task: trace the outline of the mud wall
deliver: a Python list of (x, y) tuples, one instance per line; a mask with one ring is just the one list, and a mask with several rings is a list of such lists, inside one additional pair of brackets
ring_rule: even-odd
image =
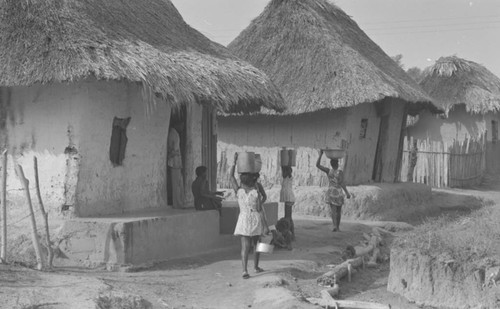
[[(8, 122), (8, 138), (10, 151), (24, 168), (32, 186), (34, 185), (32, 157), (36, 155), (39, 161), (41, 188), (45, 203), (50, 210), (59, 212), (62, 208), (71, 209), (79, 216), (94, 216), (127, 212), (166, 205), (166, 140), (170, 116), (170, 106), (160, 101), (147, 107), (146, 101), (151, 102), (143, 95), (141, 85), (125, 82), (100, 82), (92, 80), (69, 84), (36, 85), (29, 87), (18, 87), (12, 88), (11, 98), (12, 114)], [(126, 131), (128, 140), (123, 165), (114, 167), (109, 158), (110, 141), (114, 117), (123, 118), (132, 117)], [(13, 171), (13, 157), (10, 157), (9, 178), (8, 182), (9, 200), (15, 200), (21, 193), (20, 184)]]
[[(484, 115), (487, 131), (486, 159), (486, 165), (487, 171), (492, 172), (498, 172), (500, 169), (500, 140), (492, 141), (493, 134), (492, 125), (492, 121), (497, 121), (497, 125), (500, 124), (500, 113), (490, 112)], [(498, 135), (498, 125), (497, 126), (497, 139), (500, 138), (500, 135)]]
[[(489, 112), (485, 114), (471, 114), (466, 112), (464, 106), (458, 106), (452, 111), (451, 111), (448, 118), (444, 119), (426, 112), (422, 113), (419, 120), (415, 125), (408, 128), (407, 133), (410, 137), (421, 139), (429, 139), (432, 141), (437, 141), (450, 143), (454, 140), (462, 141), (467, 136), (476, 137), (486, 132), (486, 163), (488, 171), (496, 171), (500, 170), (500, 141), (492, 142), (493, 136), (492, 120), (496, 121), (500, 124), (500, 113)], [(497, 127), (497, 138), (500, 138), (499, 133)]]
[(404, 123), (406, 123), (407, 111), (406, 104), (393, 100), (390, 103), (390, 109), (389, 138), (389, 142), (386, 155), (383, 157), (384, 167), (383, 171), (382, 182), (386, 182), (390, 183), (398, 181), (399, 176), (400, 162), (402, 154), (402, 138), (404, 127)]
[(194, 207), (194, 198), (191, 189), (191, 183), (196, 179), (195, 169), (202, 164), (202, 112), (203, 110), (201, 105), (195, 104), (189, 104), (187, 107), (186, 134), (187, 138), (186, 147), (186, 157), (183, 174), (184, 174), (185, 194), (185, 206)]
[(94, 267), (105, 264), (113, 265), (136, 264), (158, 261), (163, 261), (173, 258), (182, 258), (233, 245), (235, 243), (227, 242), (219, 232), (219, 223), (220, 217), (217, 211), (201, 211), (175, 212), (165, 216), (128, 218), (110, 220), (105, 218), (76, 218), (65, 221), (58, 235), (61, 240), (59, 248), (65, 255), (55, 259), (55, 265), (65, 265)]
[[(343, 146), (347, 148), (347, 157), (340, 162), (346, 176), (346, 182), (351, 185), (371, 182), (379, 133), (380, 121), (380, 112), (376, 111), (375, 104), (359, 104), (353, 108), (292, 116), (244, 116), (218, 117), (218, 147), (217, 151), (218, 165), (218, 186), (223, 188), (229, 186), (228, 170), (232, 163), (234, 153), (238, 151), (254, 151), (262, 155), (263, 165), (261, 173), (262, 182), (268, 186), (281, 183), (281, 177), (279, 151), (282, 147), (297, 148), (297, 165), (294, 169), (294, 180), (296, 185), (307, 186), (326, 185), (326, 176), (315, 167), (318, 154), (318, 149), (327, 147), (334, 148)], [(403, 103), (385, 100), (385, 112), (390, 116), (388, 142), (385, 146), (383, 160), (384, 169), (382, 181), (393, 182), (398, 159), (399, 139), (405, 107)], [(363, 118), (367, 123), (366, 130), (360, 129)], [(328, 166), (328, 160), (324, 158), (321, 165)]]
[[(252, 116), (218, 117), (218, 145), (217, 150), (218, 172), (218, 178), (217, 182), (219, 187), (229, 187), (228, 171), (233, 162), (234, 153), (240, 151), (254, 151), (261, 155), (263, 163), (261, 174), (261, 180), (264, 185), (268, 185), (281, 183), (281, 177), (279, 151), (283, 147), (292, 147), (297, 149), (297, 165), (294, 169), (295, 182), (306, 185), (318, 185), (325, 182), (315, 165), (318, 154), (317, 149), (324, 147), (341, 147), (342, 139), (346, 139), (344, 128), (346, 123), (347, 111), (343, 110), (336, 113), (330, 112), (309, 114), (297, 116)], [(321, 164), (327, 165), (325, 158)]]
[[(500, 125), (500, 112), (496, 113), (492, 112), (488, 112), (483, 116), (485, 122), (487, 134), (486, 139), (487, 137), (487, 141), (492, 141), (493, 134), (492, 131), (492, 121), (497, 121), (497, 125)], [(500, 138), (500, 135), (498, 135), (499, 132), (499, 128), (497, 127), (497, 138)]]
[[(419, 117), (418, 121), (415, 125), (408, 128), (408, 135), (420, 139), (426, 139), (428, 138), (433, 141), (451, 142), (454, 140), (464, 140), (466, 136), (476, 137), (484, 132), (487, 128), (487, 123), (486, 123), (483, 115), (477, 114), (468, 114), (463, 107), (458, 106), (452, 111), (450, 111), (448, 118), (442, 118), (437, 115), (433, 115), (429, 112), (423, 112)], [(488, 127), (491, 128), (491, 120)], [(489, 135), (489, 139), (491, 139), (491, 135)]]
[(499, 288), (485, 282), (485, 275), (490, 270), (486, 268), (480, 268), (470, 271), (466, 271), (463, 266), (458, 264), (446, 254), (434, 257), (422, 254), (418, 252), (400, 248), (392, 248), (390, 262), (390, 273), (388, 281), (388, 291), (400, 294), (406, 298), (419, 304), (438, 307), (459, 309), (464, 308), (498, 308), (497, 298), (500, 294)]

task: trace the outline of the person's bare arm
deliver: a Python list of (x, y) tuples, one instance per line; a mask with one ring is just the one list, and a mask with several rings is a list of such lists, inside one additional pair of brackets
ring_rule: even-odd
[(341, 186), (345, 193), (346, 193), (346, 197), (349, 199), (351, 196), (351, 194), (349, 193), (345, 184), (343, 172), (342, 175), (342, 179)]
[(268, 235), (270, 232), (268, 225), (267, 220), (266, 214), (264, 209), (262, 205), (261, 208), (260, 212), (264, 229), (264, 234)]
[(322, 171), (328, 174), (329, 170), (329, 169), (325, 167), (320, 164), (323, 153), (323, 150), (319, 150), (319, 156), (316, 163), (316, 167)]
[(234, 191), (237, 193), (239, 186), (235, 177), (235, 170), (238, 156), (237, 151), (234, 156), (234, 162), (230, 170), (230, 179), (231, 185)]
[(265, 191), (262, 185), (258, 181), (257, 183), (257, 187), (259, 191), (262, 196), (262, 198), (261, 203), (264, 204), (267, 199), (267, 196)]
[(218, 196), (213, 192), (209, 191), (208, 186), (208, 181), (205, 181), (202, 186), (201, 192), (201, 196), (207, 198), (219, 200), (220, 200), (224, 199), (220, 196)]
[[(268, 226), (266, 213), (265, 212), (263, 204), (267, 200), (267, 196), (264, 189), (261, 184), (257, 182), (256, 184), (256, 188), (258, 192), (259, 196), (259, 204), (258, 211), (260, 214), (264, 229), (264, 234), (268, 235), (270, 231)], [(262, 196), (262, 200), (261, 198), (260, 196)]]

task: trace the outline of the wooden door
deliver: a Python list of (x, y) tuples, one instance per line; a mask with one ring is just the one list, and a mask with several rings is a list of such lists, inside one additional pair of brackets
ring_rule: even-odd
[(381, 117), (377, 146), (375, 157), (373, 173), (371, 178), (376, 182), (381, 182), (383, 173), (383, 166), (385, 151), (388, 143), (389, 129), (389, 115), (385, 115)]
[(208, 177), (209, 187), (211, 191), (216, 191), (217, 167), (217, 141), (216, 114), (216, 110), (210, 106), (204, 104), (203, 108), (202, 125), (202, 164), (207, 167), (207, 173)]

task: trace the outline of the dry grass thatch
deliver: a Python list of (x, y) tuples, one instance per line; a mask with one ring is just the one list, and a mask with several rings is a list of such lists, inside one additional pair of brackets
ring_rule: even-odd
[(265, 71), (281, 91), (287, 105), (287, 113), (297, 114), (321, 110), (348, 107), (367, 102), (376, 102), (388, 97), (397, 98), (435, 109), (427, 95), (377, 44), (372, 41), (346, 13), (326, 0), (272, 0), (265, 10), (227, 47), (238, 56)]
[(0, 86), (26, 86), (36, 83), (69, 82), (92, 76), (101, 80), (126, 80), (143, 83), (154, 92), (176, 105), (208, 101), (224, 112), (257, 112), (261, 106), (279, 110), (284, 107), (281, 95), (265, 74), (247, 63), (238, 60), (224, 47), (211, 41), (185, 23), (178, 11), (169, 0), (0, 0), (1, 19), (0, 24)]
[(483, 66), (471, 61), (459, 58), (455, 56), (439, 58), (434, 65), (425, 70), (425, 79), (420, 83), (423, 89), (447, 112), (456, 104), (465, 104), (466, 110), (472, 113), (479, 113), (496, 112), (500, 111), (500, 78), (496, 76)]

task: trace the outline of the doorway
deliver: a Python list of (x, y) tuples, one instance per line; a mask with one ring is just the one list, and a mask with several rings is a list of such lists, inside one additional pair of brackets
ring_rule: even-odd
[(169, 130), (167, 134), (167, 204), (171, 206), (173, 205), (173, 189), (172, 185), (173, 183), (171, 167), (169, 165), (169, 157), (173, 148), (169, 145), (171, 142), (169, 136), (173, 129), (178, 135), (178, 141), (175, 142), (178, 146), (180, 153), (180, 161), (179, 163), (181, 167), (181, 183), (184, 184), (184, 171), (186, 152), (186, 125), (185, 121), (186, 117), (186, 109), (187, 108), (183, 107), (176, 111), (172, 111), (169, 124)]
[(216, 112), (214, 108), (208, 105), (204, 105), (202, 113), (202, 165), (207, 166), (207, 171), (209, 186), (209, 191), (216, 191), (217, 167), (217, 143)]
[(389, 115), (385, 115), (381, 117), (377, 146), (375, 157), (374, 166), (372, 176), (372, 180), (376, 182), (382, 182), (384, 163), (383, 159), (384, 157), (384, 153), (388, 143), (389, 129)]

